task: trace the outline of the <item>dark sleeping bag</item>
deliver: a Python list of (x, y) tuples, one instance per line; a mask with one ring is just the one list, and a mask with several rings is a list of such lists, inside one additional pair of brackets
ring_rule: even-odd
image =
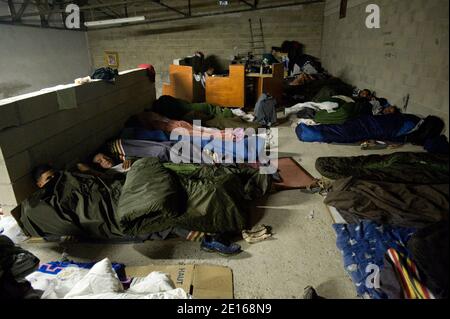
[(415, 128), (420, 121), (419, 117), (409, 114), (391, 114), (387, 115), (364, 115), (360, 117), (348, 120), (343, 124), (309, 126), (303, 123), (299, 124), (296, 129), (296, 133), (300, 141), (309, 142), (338, 143), (355, 143), (371, 139), (401, 143), (405, 142), (405, 136)]
[(124, 237), (116, 220), (116, 208), (122, 190), (123, 179), (109, 180), (103, 179), (89, 175), (75, 172), (62, 171), (43, 188), (37, 191), (21, 203), (21, 215), (20, 219), (24, 232), (31, 236), (38, 237), (67, 236), (74, 236), (87, 239), (98, 238), (120, 238)]
[(348, 157), (321, 157), (316, 160), (316, 169), (322, 175), (330, 179), (339, 179), (352, 176), (361, 179), (369, 181), (379, 181), (401, 183), (432, 184), (438, 183), (449, 183), (449, 157), (444, 155), (410, 152), (396, 152), (396, 153), (385, 155), (375, 155)]

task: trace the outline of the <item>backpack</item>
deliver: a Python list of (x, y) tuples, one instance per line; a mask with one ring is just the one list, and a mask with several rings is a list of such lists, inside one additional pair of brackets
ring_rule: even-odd
[(408, 135), (406, 141), (412, 144), (417, 145), (424, 145), (427, 140), (432, 139), (439, 137), (444, 130), (445, 129), (445, 125), (444, 121), (440, 118), (435, 116), (427, 116), (419, 128)]
[(99, 79), (110, 82), (114, 82), (115, 78), (118, 74), (118, 70), (107, 67), (104, 67), (96, 69), (91, 77), (93, 79)]

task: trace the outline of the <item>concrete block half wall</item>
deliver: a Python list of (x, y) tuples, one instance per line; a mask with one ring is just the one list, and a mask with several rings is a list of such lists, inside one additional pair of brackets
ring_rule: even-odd
[(7, 213), (13, 209), (24, 199), (32, 193), (35, 189), (30, 173), (35, 166), (44, 163), (52, 163), (58, 168), (70, 167), (101, 146), (105, 141), (119, 133), (125, 122), (131, 115), (136, 114), (151, 106), (155, 98), (155, 84), (149, 80), (146, 70), (138, 69), (120, 73), (114, 84), (101, 81), (92, 82), (81, 85), (67, 85), (68, 90), (74, 90), (76, 101), (76, 107), (72, 109), (60, 109), (57, 90), (51, 89), (36, 92), (8, 99), (0, 100), (0, 209)]

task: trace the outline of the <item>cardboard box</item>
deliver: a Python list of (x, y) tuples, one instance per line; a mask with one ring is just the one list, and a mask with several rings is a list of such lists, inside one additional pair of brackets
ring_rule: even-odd
[(144, 277), (154, 271), (159, 271), (168, 274), (171, 279), (177, 288), (182, 288), (196, 299), (233, 299), (233, 277), (231, 269), (223, 266), (203, 265), (150, 265), (146, 266), (136, 266), (138, 267), (126, 266), (126, 273), (128, 277)]

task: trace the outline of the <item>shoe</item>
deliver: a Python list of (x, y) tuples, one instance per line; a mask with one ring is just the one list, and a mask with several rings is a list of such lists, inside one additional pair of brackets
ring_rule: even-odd
[(317, 294), (316, 290), (312, 287), (311, 286), (307, 286), (306, 288), (305, 286), (304, 292), (303, 299), (325, 299)]
[(265, 233), (257, 235), (250, 235), (247, 233), (243, 233), (243, 239), (247, 242), (251, 244), (260, 242), (272, 237), (272, 234), (270, 233)]
[(249, 243), (255, 243), (263, 241), (266, 239), (270, 238), (272, 235), (271, 230), (271, 226), (261, 225), (259, 225), (254, 227), (250, 230), (244, 230), (242, 231), (242, 235), (243, 239)]
[(378, 141), (366, 141), (361, 144), (361, 150), (382, 150), (388, 148), (388, 146), (386, 143)]
[(242, 250), (241, 251), (241, 246), (235, 243), (224, 243), (210, 236), (205, 236), (202, 241), (200, 247), (203, 250), (207, 252), (216, 252), (224, 256), (229, 256), (239, 254)]

